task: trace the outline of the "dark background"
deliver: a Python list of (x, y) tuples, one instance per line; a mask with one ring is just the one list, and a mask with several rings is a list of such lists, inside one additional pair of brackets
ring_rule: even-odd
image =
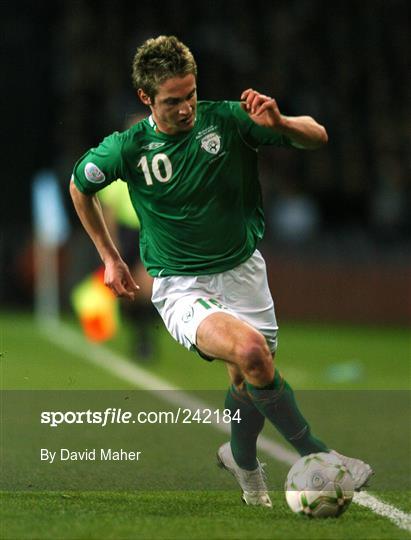
[[(2, 270), (5, 276), (0, 291), (0, 299), (10, 304), (31, 303), (31, 217), (30, 192), (33, 175), (43, 167), (55, 169), (65, 195), (65, 204), (75, 233), (79, 226), (66, 194), (72, 167), (81, 154), (114, 130), (121, 130), (130, 114), (141, 111), (130, 82), (131, 63), (136, 47), (149, 37), (173, 33), (190, 46), (199, 67), (198, 89), (199, 99), (238, 99), (243, 89), (252, 87), (276, 98), (281, 111), (289, 115), (310, 114), (328, 128), (329, 146), (317, 152), (263, 149), (261, 159), (261, 177), (265, 198), (267, 233), (264, 248), (269, 258), (287, 255), (289, 261), (315, 261), (324, 269), (323, 261), (361, 263), (375, 268), (393, 265), (403, 273), (410, 263), (411, 201), (410, 166), (410, 133), (409, 4), (406, 0), (325, 1), (317, 0), (261, 1), (227, 0), (189, 1), (64, 1), (0, 2), (2, 35), (2, 146), (3, 162), (2, 195)], [(66, 260), (66, 270), (74, 261)]]

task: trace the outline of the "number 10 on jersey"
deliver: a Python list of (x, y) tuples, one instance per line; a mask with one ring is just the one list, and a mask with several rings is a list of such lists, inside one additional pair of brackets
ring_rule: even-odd
[(172, 166), (170, 160), (166, 154), (162, 153), (157, 153), (153, 158), (151, 164), (151, 172), (148, 160), (146, 155), (143, 155), (138, 163), (137, 168), (141, 167), (143, 173), (145, 178), (146, 184), (149, 186), (153, 185), (153, 179), (152, 175), (160, 182), (164, 183), (171, 179), (172, 173)]

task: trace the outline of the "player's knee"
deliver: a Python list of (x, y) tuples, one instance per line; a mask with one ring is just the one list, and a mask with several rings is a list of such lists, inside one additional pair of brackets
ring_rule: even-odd
[(237, 344), (236, 351), (236, 355), (237, 361), (243, 373), (247, 376), (257, 377), (264, 376), (272, 367), (272, 359), (271, 354), (264, 337), (260, 334), (256, 333), (246, 337), (242, 342)]

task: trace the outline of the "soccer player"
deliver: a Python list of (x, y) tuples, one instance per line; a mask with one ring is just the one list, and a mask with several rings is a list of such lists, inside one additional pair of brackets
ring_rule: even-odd
[[(134, 299), (138, 293), (138, 288), (107, 230), (95, 193), (118, 178), (127, 182), (132, 203), (141, 223), (140, 242), (141, 259), (154, 280), (152, 300), (172, 336), (185, 347), (196, 352), (206, 360), (220, 359), (226, 362), (231, 381), (225, 406), (232, 411), (240, 410), (241, 423), (231, 422), (231, 441), (219, 447), (217, 457), (221, 466), (231, 472), (240, 484), (245, 502), (252, 505), (272, 506), (257, 455), (256, 440), (267, 418), (301, 455), (331, 450), (312, 434), (308, 423), (299, 410), (292, 390), (273, 363), (277, 342), (277, 325), (272, 298), (268, 287), (265, 262), (256, 247), (264, 232), (264, 218), (257, 169), (258, 148), (262, 145), (282, 146), (300, 149), (317, 149), (327, 142), (327, 131), (310, 116), (287, 117), (281, 113), (275, 99), (250, 88), (243, 91), (239, 102), (222, 102), (197, 101), (196, 63), (189, 49), (174, 36), (161, 36), (148, 40), (137, 49), (133, 63), (133, 82), (139, 98), (152, 111), (150, 116), (123, 133), (115, 132), (89, 151), (76, 163), (70, 185), (71, 196), (80, 219), (95, 245), (105, 266), (105, 283), (119, 296)], [(340, 456), (354, 476), (356, 488), (360, 490), (372, 473), (371, 467), (360, 460)]]

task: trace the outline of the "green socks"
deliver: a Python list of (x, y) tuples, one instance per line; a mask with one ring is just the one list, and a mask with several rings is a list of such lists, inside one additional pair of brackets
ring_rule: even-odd
[(257, 387), (247, 382), (245, 384), (247, 390), (250, 395), (255, 406), (264, 417), (268, 419), (297, 451), (301, 455), (306, 455), (312, 453), (329, 451), (325, 444), (311, 434), (310, 426), (299, 410), (296, 402), (293, 390), (281, 376), (276, 369), (274, 378), (272, 383), (262, 388)]
[(257, 454), (256, 443), (258, 436), (262, 429), (264, 424), (264, 417), (255, 406), (246, 389), (242, 385), (239, 389), (232, 384), (227, 393), (225, 403), (225, 407), (231, 411), (231, 417), (236, 418), (235, 413), (238, 409), (241, 422), (231, 421), (231, 449), (236, 463), (242, 468), (248, 470), (254, 470), (257, 466)]
[(306, 455), (312, 453), (329, 451), (324, 443), (312, 435), (309, 425), (299, 410), (292, 389), (276, 369), (273, 382), (262, 388), (256, 387), (246, 381), (241, 387), (231, 386), (226, 394), (225, 407), (231, 411), (231, 416), (235, 418), (234, 414), (239, 409), (241, 422), (231, 421), (231, 449), (235, 460), (238, 466), (247, 470), (254, 470), (257, 466), (257, 454), (256, 443), (259, 434), (262, 430), (265, 418), (271, 422), (300, 455)]

